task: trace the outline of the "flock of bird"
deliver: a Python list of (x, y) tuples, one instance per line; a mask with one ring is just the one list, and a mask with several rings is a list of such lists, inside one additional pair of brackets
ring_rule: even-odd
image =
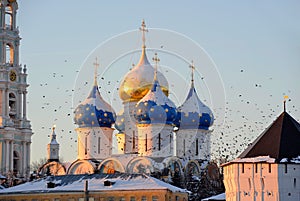
[[(264, 83), (255, 83), (250, 83), (252, 90), (262, 90), (267, 96), (260, 99), (254, 97), (249, 97), (249, 93), (241, 88), (236, 84), (226, 88), (227, 100), (226, 98), (225, 108), (212, 108), (216, 120), (225, 113), (224, 121), (215, 121), (212, 134), (212, 158), (224, 161), (230, 160), (236, 157), (259, 135), (270, 125), (283, 110), (283, 105), (280, 104), (283, 99), (284, 95), (293, 94), (292, 89), (285, 92), (281, 92), (280, 96), (282, 96), (282, 100), (274, 100), (279, 95), (268, 94), (269, 89), (264, 87)], [(66, 75), (60, 73), (54, 72), (51, 75), (48, 82), (40, 83), (39, 88), (43, 91), (47, 92), (50, 90), (54, 90), (53, 96), (51, 93), (42, 94), (40, 97), (39, 113), (48, 116), (48, 121), (44, 122), (32, 122), (33, 127), (35, 134), (42, 138), (50, 137), (52, 127), (52, 123), (59, 125), (56, 130), (58, 141), (61, 145), (61, 155), (68, 154), (73, 154), (76, 158), (77, 146), (77, 135), (74, 130), (76, 127), (73, 122), (73, 112), (75, 108), (80, 101), (74, 103), (74, 94), (80, 97), (84, 100), (92, 87), (93, 79), (87, 80), (78, 88), (67, 88), (68, 86), (60, 86), (60, 80), (68, 76), (73, 76), (81, 72), (75, 69), (74, 73)], [(109, 104), (121, 103), (118, 97), (118, 93), (108, 90), (108, 86), (117, 91), (120, 84), (120, 80), (106, 80), (106, 77), (100, 76), (99, 81), (100, 91), (105, 100), (109, 100)], [(294, 118), (299, 122), (299, 105), (294, 105), (291, 96), (287, 104), (287, 111), (298, 115)], [(238, 69), (238, 73), (243, 74), (247, 74), (247, 69)], [(266, 82), (277, 81), (271, 78), (266, 78)], [(167, 78), (168, 76), (167, 69), (164, 73)], [(201, 77), (199, 82), (206, 79)], [(280, 103), (274, 106), (274, 102)], [(35, 146), (33, 141), (33, 151)], [(201, 92), (198, 92), (201, 98)], [(67, 64), (67, 60), (63, 61)], [(226, 86), (226, 79), (224, 81)], [(263, 101), (261, 99), (268, 99)]]

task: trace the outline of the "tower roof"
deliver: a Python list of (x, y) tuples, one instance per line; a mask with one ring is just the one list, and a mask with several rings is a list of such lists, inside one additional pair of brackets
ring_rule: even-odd
[(249, 147), (238, 157), (241, 158), (246, 158), (269, 155), (271, 158), (275, 158), (276, 162), (280, 161), (284, 158), (290, 159), (300, 156), (300, 151), (299, 147), (300, 143), (300, 124), (292, 117), (285, 111), (280, 114), (280, 115)]
[(56, 128), (54, 125), (52, 128), (51, 140), (50, 144), (53, 145), (54, 144), (58, 144), (57, 140), (56, 139), (55, 127)]

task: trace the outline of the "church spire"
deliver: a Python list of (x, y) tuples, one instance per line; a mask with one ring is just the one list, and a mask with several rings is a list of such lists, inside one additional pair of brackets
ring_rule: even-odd
[(95, 61), (96, 62), (92, 64), (94, 64), (94, 86), (97, 86), (97, 70), (99, 66), (98, 60), (96, 56)]
[(154, 57), (153, 58), (154, 63), (155, 61), (155, 65), (154, 78), (154, 82), (157, 81), (157, 74), (158, 68), (158, 64), (160, 60), (157, 55), (157, 54), (156, 52)]
[(143, 20), (142, 19), (142, 23), (139, 29), (142, 33), (142, 53), (139, 61), (137, 65), (137, 66), (144, 65), (150, 65), (150, 64), (146, 55), (146, 40), (145, 33), (149, 31), (148, 30), (146, 27), (145, 21)]
[(142, 45), (143, 51), (146, 47), (145, 42), (146, 42), (145, 33), (148, 32), (148, 28), (147, 30), (146, 25), (144, 19), (142, 21), (141, 27), (139, 29), (142, 33), (142, 37), (143, 47)]
[(194, 87), (194, 72), (195, 68), (193, 60), (192, 59), (190, 66), (189, 66), (191, 69), (191, 87)]
[(289, 97), (286, 95), (285, 94), (283, 104), (284, 108), (284, 112), (286, 112), (286, 101)]
[(59, 144), (56, 139), (56, 135), (55, 130), (56, 126), (54, 125), (52, 128), (51, 139), (50, 143), (47, 146), (48, 162), (55, 161), (59, 161)]
[(56, 126), (54, 124), (52, 128), (51, 140), (50, 144), (58, 144), (56, 140), (56, 135), (55, 130)]

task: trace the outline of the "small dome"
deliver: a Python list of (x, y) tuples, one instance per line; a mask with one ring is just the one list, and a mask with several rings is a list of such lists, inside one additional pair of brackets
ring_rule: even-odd
[(176, 107), (175, 105), (162, 91), (158, 81), (155, 78), (152, 88), (136, 105), (135, 117), (138, 123), (143, 124), (159, 123), (172, 125), (175, 119), (177, 114)]
[(208, 129), (213, 123), (214, 119), (213, 114), (209, 107), (208, 107), (203, 103), (200, 100), (192, 82), (192, 85), (185, 101), (179, 108), (178, 106), (178, 111), (177, 116), (175, 121), (175, 125), (181, 129), (201, 129), (208, 130)]
[(96, 72), (95, 74), (94, 85), (89, 95), (85, 101), (78, 105), (74, 112), (75, 114), (74, 120), (76, 124), (80, 127), (111, 127), (111, 126), (115, 121), (115, 113), (112, 107), (104, 100), (100, 94), (97, 83)]
[[(119, 91), (119, 95), (122, 100), (126, 102), (129, 101), (138, 101), (144, 97), (152, 87), (154, 74), (154, 69), (147, 59), (145, 47), (143, 47), (141, 56), (138, 64), (130, 71), (126, 74), (120, 86)], [(166, 79), (162, 73), (158, 72), (157, 77), (159, 81), (161, 89), (164, 93), (167, 97), (168, 95), (168, 83)]]
[(116, 130), (117, 129), (119, 132), (120, 133), (124, 133), (125, 129), (125, 122), (124, 109), (123, 109), (117, 114), (115, 123), (114, 125)]

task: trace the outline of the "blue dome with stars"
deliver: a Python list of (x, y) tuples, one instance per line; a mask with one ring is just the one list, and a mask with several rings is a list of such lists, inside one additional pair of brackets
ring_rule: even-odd
[(183, 129), (201, 129), (208, 130), (211, 125), (213, 124), (214, 120), (213, 114), (209, 107), (208, 107), (203, 103), (201, 101), (198, 96), (194, 87), (194, 86), (193, 82), (185, 102), (178, 108), (177, 118), (176, 116), (175, 124), (178, 128)]
[[(97, 70), (95, 67), (94, 84), (90, 93), (86, 100), (79, 104), (75, 110), (75, 114), (74, 121), (80, 128), (85, 127), (108, 127), (110, 128), (115, 121), (115, 113), (112, 107), (104, 100), (100, 94), (98, 87), (97, 80)], [(95, 62), (96, 67), (98, 66), (97, 61), (96, 59), (96, 64)]]
[(75, 115), (74, 119), (75, 123), (76, 124), (80, 127), (111, 127), (111, 126), (115, 121), (115, 113), (111, 106), (106, 102), (105, 101), (101, 96), (97, 85), (94, 85), (91, 92), (90, 93), (86, 100), (80, 104), (79, 104), (75, 110)]
[(115, 130), (116, 128), (119, 132), (120, 133), (124, 133), (125, 129), (125, 122), (124, 109), (123, 109), (117, 114), (115, 124), (114, 123)]
[(138, 123), (141, 124), (152, 124), (159, 123), (164, 124), (173, 125), (175, 119), (177, 114), (176, 107), (174, 103), (163, 93), (159, 84), (157, 80), (155, 78), (155, 80), (152, 87), (148, 92), (136, 105), (135, 117)]

